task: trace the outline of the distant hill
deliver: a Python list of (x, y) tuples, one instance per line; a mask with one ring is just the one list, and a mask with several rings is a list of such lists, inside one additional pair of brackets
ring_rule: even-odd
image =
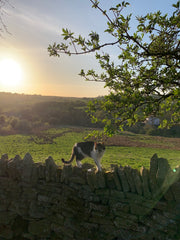
[(9, 111), (11, 110), (24, 108), (26, 106), (31, 106), (37, 103), (48, 102), (62, 102), (60, 103), (67, 102), (75, 102), (73, 101), (81, 100), (85, 102), (89, 102), (87, 101), (91, 99), (89, 98), (84, 98), (66, 97), (48, 96), (36, 95), (32, 95), (20, 94), (14, 93), (0, 92), (0, 113)]
[(0, 135), (15, 134), (19, 133), (28, 134), (32, 134), (48, 127), (70, 126), (89, 127), (96, 127), (92, 123), (86, 112), (88, 101), (89, 103), (90, 98), (59, 97), (52, 96), (30, 95), (20, 94), (16, 94), (0, 92)]
[[(93, 124), (90, 118), (86, 112), (88, 101), (94, 99), (90, 98), (60, 97), (52, 96), (31, 95), (19, 94), (0, 92), (0, 135), (4, 135), (21, 133), (26, 134), (33, 134), (50, 127), (72, 126), (85, 127), (91, 127), (96, 128), (103, 127), (103, 123), (97, 123)], [(149, 135), (165, 136), (176, 137), (180, 137), (180, 124), (175, 125), (169, 129), (159, 129), (158, 127), (143, 123), (138, 123), (134, 126), (130, 127), (125, 127), (125, 130), (137, 133), (145, 133)]]

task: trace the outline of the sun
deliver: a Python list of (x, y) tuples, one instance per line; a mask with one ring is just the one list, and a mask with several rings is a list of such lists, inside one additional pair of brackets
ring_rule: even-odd
[(0, 61), (0, 83), (5, 87), (15, 87), (19, 86), (22, 80), (22, 70), (20, 64), (16, 61), (12, 59), (4, 59)]

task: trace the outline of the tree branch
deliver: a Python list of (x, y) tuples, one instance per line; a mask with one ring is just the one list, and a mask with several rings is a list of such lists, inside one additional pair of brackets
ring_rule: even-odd
[(101, 49), (102, 48), (106, 47), (107, 46), (112, 46), (117, 44), (118, 42), (119, 44), (119, 40), (117, 40), (117, 41), (109, 43), (106, 43), (99, 46), (95, 47), (91, 49), (80, 52), (78, 52), (75, 46), (74, 47), (74, 43), (73, 46), (75, 50), (75, 52), (70, 52), (66, 50), (59, 50), (57, 46), (56, 47), (52, 47), (53, 51), (55, 51), (57, 53), (64, 53), (72, 55), (82, 55), (90, 53)]

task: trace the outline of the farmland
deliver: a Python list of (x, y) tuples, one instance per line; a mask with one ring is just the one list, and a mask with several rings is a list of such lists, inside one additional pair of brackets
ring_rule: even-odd
[[(72, 127), (103, 128), (104, 124), (100, 122), (92, 123), (90, 118), (87, 112), (88, 106), (89, 101), (92, 101), (96, 99), (84, 98), (58, 97), (49, 96), (31, 95), (18, 94), (6, 93), (0, 93), (0, 135), (5, 135), (23, 134), (27, 135), (33, 134), (37, 135), (40, 131), (54, 127), (58, 128), (64, 126), (68, 127)], [(160, 129), (144, 122), (140, 122), (133, 126), (125, 126), (125, 130), (128, 131), (141, 134), (146, 134), (156, 136), (172, 137), (176, 138), (180, 137), (180, 124), (173, 126), (169, 129)], [(103, 116), (102, 112), (98, 110), (98, 114)]]
[[(121, 166), (129, 165), (134, 168), (138, 169), (142, 166), (149, 168), (150, 159), (154, 153), (158, 153), (158, 157), (166, 158), (171, 166), (173, 168), (180, 164), (180, 138), (173, 138), (157, 137), (126, 132), (122, 132), (122, 133), (106, 140), (106, 152), (102, 159), (102, 166), (108, 170), (112, 164), (123, 165)], [(18, 154), (23, 158), (28, 151), (32, 156), (35, 162), (44, 162), (48, 156), (52, 156), (58, 166), (62, 166), (61, 158), (69, 159), (73, 145), (77, 142), (84, 141), (84, 137), (93, 130), (89, 128), (54, 128), (43, 132), (38, 135), (24, 135), (20, 134), (4, 136), (0, 136), (0, 155), (7, 153), (10, 159), (11, 158)], [(94, 164), (93, 160), (89, 159), (84, 159), (82, 163), (87, 162)]]
[[(80, 98), (48, 97), (47, 96), (4, 93), (0, 93), (0, 155), (7, 153), (10, 159), (19, 154), (22, 159), (27, 152), (31, 154), (35, 162), (44, 162), (48, 156), (52, 156), (55, 161), (58, 165), (62, 166), (61, 158), (69, 159), (73, 145), (77, 142), (84, 141), (84, 138), (95, 129), (102, 129), (103, 125), (92, 124), (90, 119), (86, 111), (88, 102), (92, 99)], [(108, 170), (112, 164), (117, 164), (122, 166), (129, 165), (138, 169), (142, 166), (149, 168), (150, 159), (156, 152), (159, 157), (166, 158), (173, 168), (180, 163), (180, 126), (178, 125), (171, 129), (166, 129), (160, 132), (160, 130), (144, 124), (134, 126), (134, 129), (125, 129), (127, 130), (105, 140), (106, 150), (102, 160), (102, 166)], [(94, 164), (93, 160), (86, 159), (82, 161)], [(162, 136), (150, 136), (158, 133)], [(152, 135), (146, 135), (147, 132)], [(172, 136), (170, 137), (161, 137), (163, 136)]]

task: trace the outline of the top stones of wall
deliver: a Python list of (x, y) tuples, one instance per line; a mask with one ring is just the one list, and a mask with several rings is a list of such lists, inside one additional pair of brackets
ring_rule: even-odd
[[(48, 157), (45, 161), (45, 163), (34, 163), (31, 155), (27, 153), (22, 160), (18, 154), (13, 158), (8, 160), (8, 155), (6, 154), (2, 155), (0, 162), (0, 177), (8, 177), (15, 180), (20, 180), (26, 183), (35, 185), (39, 180), (44, 180), (47, 182), (66, 183), (66, 184), (70, 183), (78, 186), (83, 185), (89, 186), (93, 192), (94, 191), (104, 189), (116, 190), (125, 193), (132, 193), (143, 197), (147, 199), (155, 199), (165, 195), (168, 199), (172, 199), (180, 200), (178, 187), (173, 184), (179, 184), (180, 180), (180, 166), (173, 170), (170, 167), (167, 160), (163, 158), (158, 158), (157, 154), (154, 154), (150, 161), (150, 170), (143, 167), (139, 171), (128, 166), (123, 167), (113, 166), (112, 167), (111, 171), (94, 172), (96, 170), (88, 171), (87, 169), (94, 166), (88, 164), (84, 164), (82, 169), (68, 165), (62, 168), (58, 167), (52, 157)], [(173, 185), (175, 186), (170, 192), (169, 187)]]

